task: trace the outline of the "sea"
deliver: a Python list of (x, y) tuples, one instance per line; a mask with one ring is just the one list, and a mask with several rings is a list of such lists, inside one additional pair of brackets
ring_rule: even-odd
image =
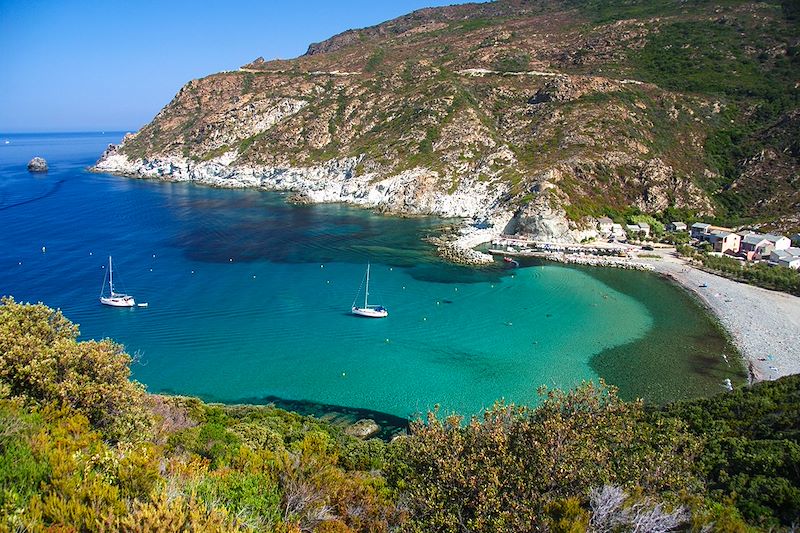
[[(499, 402), (536, 405), (543, 387), (565, 389), (601, 379), (618, 388), (620, 396), (662, 403), (724, 391), (724, 379), (741, 382), (744, 378), (739, 356), (718, 324), (683, 290), (651, 273), (566, 265), (530, 260), (513, 269), (500, 261), (484, 268), (456, 266), (443, 262), (423, 239), (440, 233), (452, 220), (392, 217), (340, 204), (292, 206), (283, 192), (213, 188), (192, 184), (133, 179), (87, 171), (109, 143), (120, 142), (123, 132), (41, 134), (0, 134), (0, 293), (24, 302), (44, 302), (80, 325), (80, 339), (110, 338), (123, 345), (133, 358), (132, 375), (152, 392), (198, 396), (209, 401), (232, 403), (270, 403), (307, 413), (374, 417), (390, 424), (420, 416), (433, 408), (470, 417)], [(123, 309), (102, 306), (98, 299), (107, 275), (109, 256), (113, 256), (115, 285), (149, 306)], [(368, 262), (371, 266), (370, 302), (389, 308), (387, 319), (364, 319), (350, 314), (350, 307), (363, 298), (363, 279)], [(46, 158), (51, 169), (45, 174), (29, 174), (25, 165), (34, 155)]]

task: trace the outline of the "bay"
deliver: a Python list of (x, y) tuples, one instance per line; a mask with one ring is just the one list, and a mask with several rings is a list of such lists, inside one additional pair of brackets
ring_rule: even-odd
[[(446, 412), (473, 414), (502, 398), (519, 403), (536, 403), (538, 386), (569, 388), (589, 379), (608, 378), (625, 397), (643, 397), (657, 402), (718, 393), (724, 379), (743, 379), (735, 351), (714, 321), (684, 292), (651, 274), (531, 262), (513, 270), (500, 263), (483, 270), (444, 264), (421, 238), (436, 233), (443, 221), (435, 218), (398, 218), (340, 205), (287, 205), (285, 194), (264, 191), (214, 189), (191, 184), (129, 179), (86, 171), (109, 142), (118, 142), (122, 133), (79, 133), (75, 134), (0, 134), (0, 293), (61, 308), (67, 317), (80, 325), (82, 338), (113, 338), (134, 355), (133, 376), (154, 392), (186, 394), (223, 402), (284, 402), (301, 410), (304, 404), (319, 410), (369, 410), (405, 418), (439, 405)], [(109, 254), (114, 256), (115, 280), (148, 308), (116, 309), (100, 306), (98, 299)], [(391, 316), (382, 320), (361, 319), (348, 314), (368, 261), (372, 263), (371, 302), (387, 305)], [(28, 174), (24, 164), (37, 154), (49, 160), (51, 170), (45, 175)]]

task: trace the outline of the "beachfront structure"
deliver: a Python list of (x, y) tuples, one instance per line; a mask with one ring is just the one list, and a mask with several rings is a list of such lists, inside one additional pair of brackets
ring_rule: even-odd
[(705, 238), (713, 247), (714, 251), (718, 252), (736, 254), (739, 250), (741, 241), (741, 237), (737, 234), (729, 231), (721, 230), (714, 230)]
[(800, 269), (800, 248), (796, 247), (791, 247), (781, 250), (775, 250), (770, 253), (770, 263), (780, 266), (782, 266), (794, 269)]
[(612, 233), (614, 224), (613, 220), (607, 217), (601, 217), (598, 221), (597, 226), (600, 233), (604, 235), (608, 235)]
[(690, 231), (691, 237), (694, 239), (703, 240), (710, 232), (712, 227), (711, 224), (698, 222), (691, 225)]
[(687, 226), (685, 222), (674, 221), (667, 224), (666, 227), (667, 231), (674, 232), (687, 232)]
[(793, 246), (800, 247), (800, 233), (796, 233), (790, 237)]
[(781, 235), (767, 234), (763, 237), (770, 241), (773, 245), (775, 250), (783, 250), (788, 249), (791, 245), (791, 240), (787, 237)]
[[(741, 240), (740, 252), (744, 255), (747, 260), (750, 261), (764, 258), (769, 256), (774, 249), (774, 244), (763, 235), (756, 233), (745, 233)], [(740, 237), (743, 233), (739, 233)]]
[(644, 233), (645, 236), (649, 237), (650, 235), (650, 225), (646, 223), (642, 222), (641, 221), (638, 225), (640, 229), (639, 231)]
[(626, 237), (626, 234), (621, 224), (615, 222), (612, 226), (611, 233), (613, 237), (618, 238), (622, 238)]

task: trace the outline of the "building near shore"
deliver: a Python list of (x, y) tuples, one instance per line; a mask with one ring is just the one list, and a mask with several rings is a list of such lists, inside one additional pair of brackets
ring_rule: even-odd
[(757, 260), (764, 258), (768, 258), (774, 249), (774, 245), (772, 241), (768, 240), (765, 235), (756, 233), (749, 233), (744, 235), (741, 240), (740, 252), (743, 254), (748, 261)]
[(767, 234), (763, 236), (773, 244), (775, 250), (784, 250), (788, 249), (791, 245), (791, 241), (788, 237), (781, 235)]
[(598, 219), (597, 226), (598, 230), (601, 234), (606, 235), (610, 235), (613, 231), (614, 222), (611, 218), (607, 217), (602, 217)]
[(650, 235), (650, 229), (651, 231), (650, 225), (644, 222), (639, 222), (637, 225), (640, 227), (639, 231), (643, 233), (647, 237), (651, 236)]
[(782, 266), (798, 270), (800, 267), (800, 247), (791, 247), (781, 250), (775, 250), (770, 253), (770, 262), (778, 266)]
[(712, 225), (705, 223), (698, 222), (691, 225), (690, 234), (693, 239), (703, 240), (711, 231)]
[(712, 245), (715, 252), (735, 254), (739, 252), (741, 241), (740, 235), (729, 231), (721, 230), (714, 230), (707, 236), (706, 240)]
[(687, 232), (687, 227), (686, 223), (678, 221), (674, 221), (667, 224), (666, 227), (667, 231), (674, 232)]
[(800, 247), (800, 233), (796, 233), (790, 237), (793, 246), (798, 247)]

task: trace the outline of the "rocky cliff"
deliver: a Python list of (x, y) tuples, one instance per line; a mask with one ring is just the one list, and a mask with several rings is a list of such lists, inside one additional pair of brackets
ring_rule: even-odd
[[(349, 31), (310, 46), (306, 55), (287, 61), (255, 61), (239, 69), (188, 82), (150, 124), (104, 153), (95, 169), (138, 177), (196, 181), (220, 187), (252, 187), (297, 191), (305, 201), (343, 201), (393, 212), (468, 217), (493, 225), (496, 231), (526, 232), (546, 239), (571, 240), (582, 238), (596, 216), (631, 211), (659, 212), (671, 207), (708, 215), (780, 221), (798, 211), (798, 161), (779, 125), (797, 123), (798, 31), (793, 12), (779, 2), (649, 2), (634, 0), (499, 0), (494, 2), (425, 9), (373, 27)], [(750, 208), (754, 197), (761, 209)]]

